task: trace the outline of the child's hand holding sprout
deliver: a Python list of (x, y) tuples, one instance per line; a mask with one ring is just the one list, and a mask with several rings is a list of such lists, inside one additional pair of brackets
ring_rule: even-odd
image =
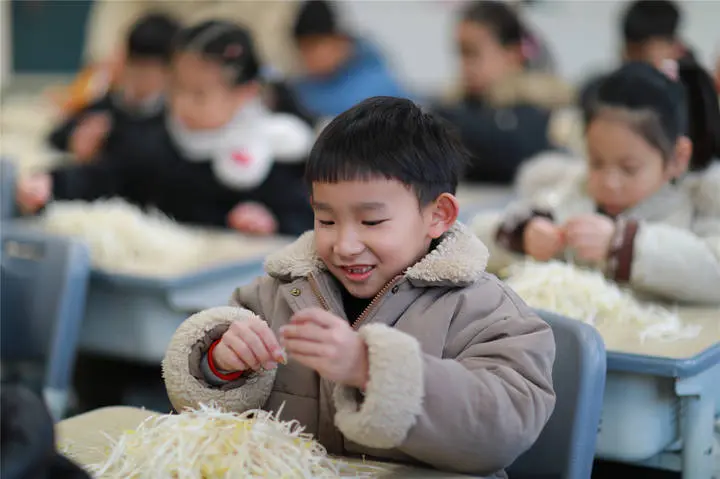
[(615, 230), (615, 224), (613, 220), (605, 216), (597, 214), (584, 214), (569, 219), (564, 225), (558, 225), (543, 217), (536, 217), (527, 224), (523, 234), (524, 247), (527, 254), (539, 261), (547, 261), (555, 257), (567, 248), (571, 248), (575, 256), (580, 260), (595, 263), (600, 263), (606, 259), (610, 247), (610, 243)]
[(316, 371), (321, 376), (332, 381), (360, 389), (364, 389), (368, 380), (368, 353), (366, 344), (357, 332), (353, 330), (346, 320), (319, 308), (310, 308), (297, 312), (292, 318), (290, 324), (280, 328), (280, 341), (265, 321), (256, 316), (249, 320), (233, 322), (212, 352), (212, 361), (220, 369), (227, 372), (277, 368), (277, 363), (285, 363), (285, 353), (280, 345), (298, 362)]

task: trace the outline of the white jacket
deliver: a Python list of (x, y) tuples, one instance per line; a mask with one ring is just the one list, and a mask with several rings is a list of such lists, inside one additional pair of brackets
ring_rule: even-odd
[(213, 171), (218, 180), (228, 187), (239, 190), (252, 189), (263, 183), (275, 162), (286, 163), (302, 163), (309, 153), (315, 138), (315, 134), (311, 127), (295, 116), (288, 114), (271, 112), (258, 98), (240, 108), (230, 122), (224, 126), (215, 130), (205, 130), (197, 131), (189, 130), (169, 114), (168, 129), (173, 140), (188, 161), (197, 162), (211, 162)]
[[(720, 304), (720, 162), (717, 162), (704, 172), (689, 175), (674, 185), (668, 184), (657, 193), (619, 216), (617, 220), (619, 226), (616, 241), (622, 242), (626, 226), (632, 222), (638, 226), (632, 241), (628, 282), (635, 291), (671, 301)], [(488, 271), (497, 272), (511, 263), (523, 259), (521, 255), (500, 244), (497, 234), (500, 228), (519, 224), (531, 216), (533, 210), (547, 211), (559, 224), (578, 214), (594, 213), (597, 207), (587, 194), (585, 188), (585, 175), (577, 169), (553, 186), (546, 184), (524, 190), (530, 196), (520, 200), (503, 212), (484, 213), (475, 218), (472, 225), (474, 231), (490, 250)], [(616, 269), (608, 267), (606, 271), (612, 278)]]

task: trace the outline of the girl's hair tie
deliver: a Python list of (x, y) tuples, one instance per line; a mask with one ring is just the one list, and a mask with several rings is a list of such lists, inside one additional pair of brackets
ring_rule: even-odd
[(227, 45), (223, 53), (223, 57), (227, 59), (237, 59), (242, 55), (243, 51), (243, 47), (239, 44), (234, 43)]
[(522, 38), (520, 46), (523, 57), (527, 60), (532, 60), (536, 58), (538, 54), (538, 47), (534, 39), (531, 36), (525, 35)]

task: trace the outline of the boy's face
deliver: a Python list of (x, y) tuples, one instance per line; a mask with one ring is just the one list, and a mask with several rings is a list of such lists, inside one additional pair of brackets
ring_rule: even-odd
[[(679, 172), (666, 164), (660, 151), (654, 147), (620, 120), (597, 118), (590, 123), (587, 133), (587, 141), (589, 160), (588, 193), (607, 214), (616, 215), (635, 206), (655, 193)], [(675, 158), (673, 162), (683, 162)]]
[(318, 254), (329, 270), (342, 284), (351, 295), (360, 298), (372, 298), (391, 280), (427, 254), (432, 240), (439, 237), (452, 226), (458, 213), (448, 214), (443, 204), (450, 201), (456, 209), (456, 200), (450, 195), (443, 194), (436, 201), (419, 210), (415, 192), (397, 180), (373, 179), (369, 181), (346, 181), (335, 183), (313, 183), (312, 201), (315, 214), (315, 245)]
[(131, 59), (127, 60), (122, 70), (120, 83), (123, 91), (125, 101), (129, 104), (134, 105), (139, 105), (145, 101), (154, 99), (165, 92), (168, 84), (169, 74), (169, 67), (161, 61), (152, 59)]
[(177, 55), (173, 61), (170, 94), (170, 105), (173, 115), (187, 128), (193, 130), (213, 130), (225, 126), (234, 116), (239, 108), (250, 98), (257, 94), (258, 90), (254, 84), (233, 86), (224, 74), (221, 66), (214, 62), (209, 61), (194, 53), (184, 52)]
[(304, 70), (310, 75), (319, 77), (331, 75), (336, 71), (345, 63), (352, 52), (352, 44), (351, 40), (339, 35), (312, 35), (300, 39), (298, 42), (298, 49)]
[(466, 93), (479, 95), (509, 75), (521, 70), (523, 62), (520, 47), (509, 47), (501, 45), (490, 28), (475, 22), (462, 21), (457, 30), (457, 47), (461, 57), (463, 84)]

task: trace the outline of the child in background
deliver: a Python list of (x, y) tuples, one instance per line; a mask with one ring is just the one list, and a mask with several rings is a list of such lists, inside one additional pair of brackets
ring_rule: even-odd
[(125, 31), (138, 18), (152, 12), (165, 12), (180, 20), (183, 24), (194, 25), (213, 19), (222, 19), (247, 26), (255, 42), (257, 51), (265, 67), (287, 74), (295, 67), (293, 45), (289, 36), (277, 33), (289, 31), (295, 17), (299, 2), (292, 0), (244, 0), (240, 1), (194, 0), (171, 1), (165, 0), (136, 0), (128, 1), (106, 0), (94, 0), (91, 5), (86, 27), (83, 57), (88, 64), (104, 63), (113, 56), (119, 44), (123, 42)]
[(679, 36), (679, 29), (681, 22), (681, 13), (677, 4), (669, 0), (639, 0), (629, 5), (624, 15), (622, 24), (623, 42), (623, 60), (647, 62), (657, 67), (661, 66), (664, 60), (680, 60), (686, 53), (685, 47)]
[[(454, 194), (465, 151), (444, 125), (407, 99), (371, 98), (335, 118), (320, 134), (307, 163), (306, 177), (312, 189), (316, 228), (266, 260), (267, 276), (234, 291), (230, 307), (214, 308), (194, 315), (179, 327), (162, 362), (167, 391), (176, 410), (213, 401), (230, 410), (241, 411), (253, 408), (282, 409), (282, 419), (296, 419), (334, 455), (357, 455), (419, 463), (442, 469), (496, 477), (536, 440), (553, 410), (554, 400), (551, 375), (555, 343), (548, 325), (496, 278), (484, 272), (488, 249), (462, 225), (456, 222), (459, 206)], [(285, 363), (281, 344), (290, 357)]]
[(130, 28), (125, 45), (125, 58), (115, 88), (72, 116), (49, 135), (49, 143), (57, 149), (71, 153), (75, 161), (86, 162), (102, 155), (120, 160), (138, 150), (152, 151), (157, 149), (157, 144), (162, 141), (165, 115), (165, 104), (164, 97), (170, 73), (170, 63), (172, 52), (172, 43), (180, 28), (175, 20), (163, 14), (151, 14), (140, 19)]
[(627, 284), (635, 290), (664, 300), (718, 304), (720, 287), (720, 183), (717, 175), (696, 175), (700, 184), (688, 189), (682, 177), (692, 159), (692, 169), (705, 169), (720, 152), (720, 115), (710, 76), (696, 65), (681, 66), (680, 83), (648, 63), (627, 63), (601, 83), (593, 109), (589, 112), (587, 129), (588, 171), (573, 181), (560, 185), (552, 192), (539, 195), (525, 205), (513, 205), (502, 218), (484, 214), (477, 218), (474, 227), (478, 236), (491, 246), (490, 270), (498, 271), (524, 254), (541, 262), (570, 255), (577, 263), (602, 269), (613, 281)]
[(387, 96), (406, 97), (406, 94), (393, 77), (377, 48), (366, 40), (352, 37), (340, 26), (333, 6), (330, 2), (322, 0), (308, 0), (300, 8), (293, 30), (293, 34), (300, 56), (305, 75), (294, 82), (292, 86), (300, 102), (314, 115), (325, 117), (333, 117), (348, 109), (357, 103), (369, 97), (382, 95)]
[[(628, 5), (623, 14), (620, 27), (622, 38), (622, 58), (624, 62), (633, 61), (646, 62), (660, 68), (665, 60), (673, 60), (678, 61), (688, 53), (687, 49), (679, 37), (679, 31), (682, 19), (679, 6), (671, 0), (636, 0)], [(587, 112), (600, 84), (607, 75), (600, 75), (590, 80), (581, 90), (580, 101), (583, 108)]]
[(142, 206), (154, 206), (180, 222), (204, 225), (228, 226), (243, 232), (262, 234), (299, 234), (312, 227), (312, 216), (302, 175), (302, 165), (314, 137), (311, 127), (294, 116), (270, 112), (261, 101), (260, 66), (250, 36), (244, 28), (229, 22), (209, 21), (182, 31), (177, 40), (173, 58), (170, 94), (170, 113), (161, 150), (138, 151), (132, 156), (53, 170), (49, 175), (40, 175), (21, 181), (17, 191), (17, 200), (27, 213), (36, 211), (52, 198), (56, 200), (71, 199), (93, 200), (102, 197), (121, 196)]
[(0, 413), (3, 419), (0, 425), (0, 475), (5, 479), (91, 479), (90, 475), (79, 466), (59, 452), (57, 448), (53, 420), (43, 400), (33, 392), (21, 385), (3, 382), (0, 394)]
[(472, 1), (463, 12), (457, 30), (457, 41), (462, 63), (463, 98), (459, 103), (437, 106), (436, 111), (457, 127), (464, 143), (474, 157), (464, 177), (471, 181), (508, 184), (512, 182), (516, 171), (523, 161), (541, 152), (555, 147), (551, 134), (551, 116), (555, 109), (571, 105), (575, 101), (572, 89), (552, 75), (527, 69), (529, 61), (536, 53), (527, 30), (511, 7), (503, 1)]

